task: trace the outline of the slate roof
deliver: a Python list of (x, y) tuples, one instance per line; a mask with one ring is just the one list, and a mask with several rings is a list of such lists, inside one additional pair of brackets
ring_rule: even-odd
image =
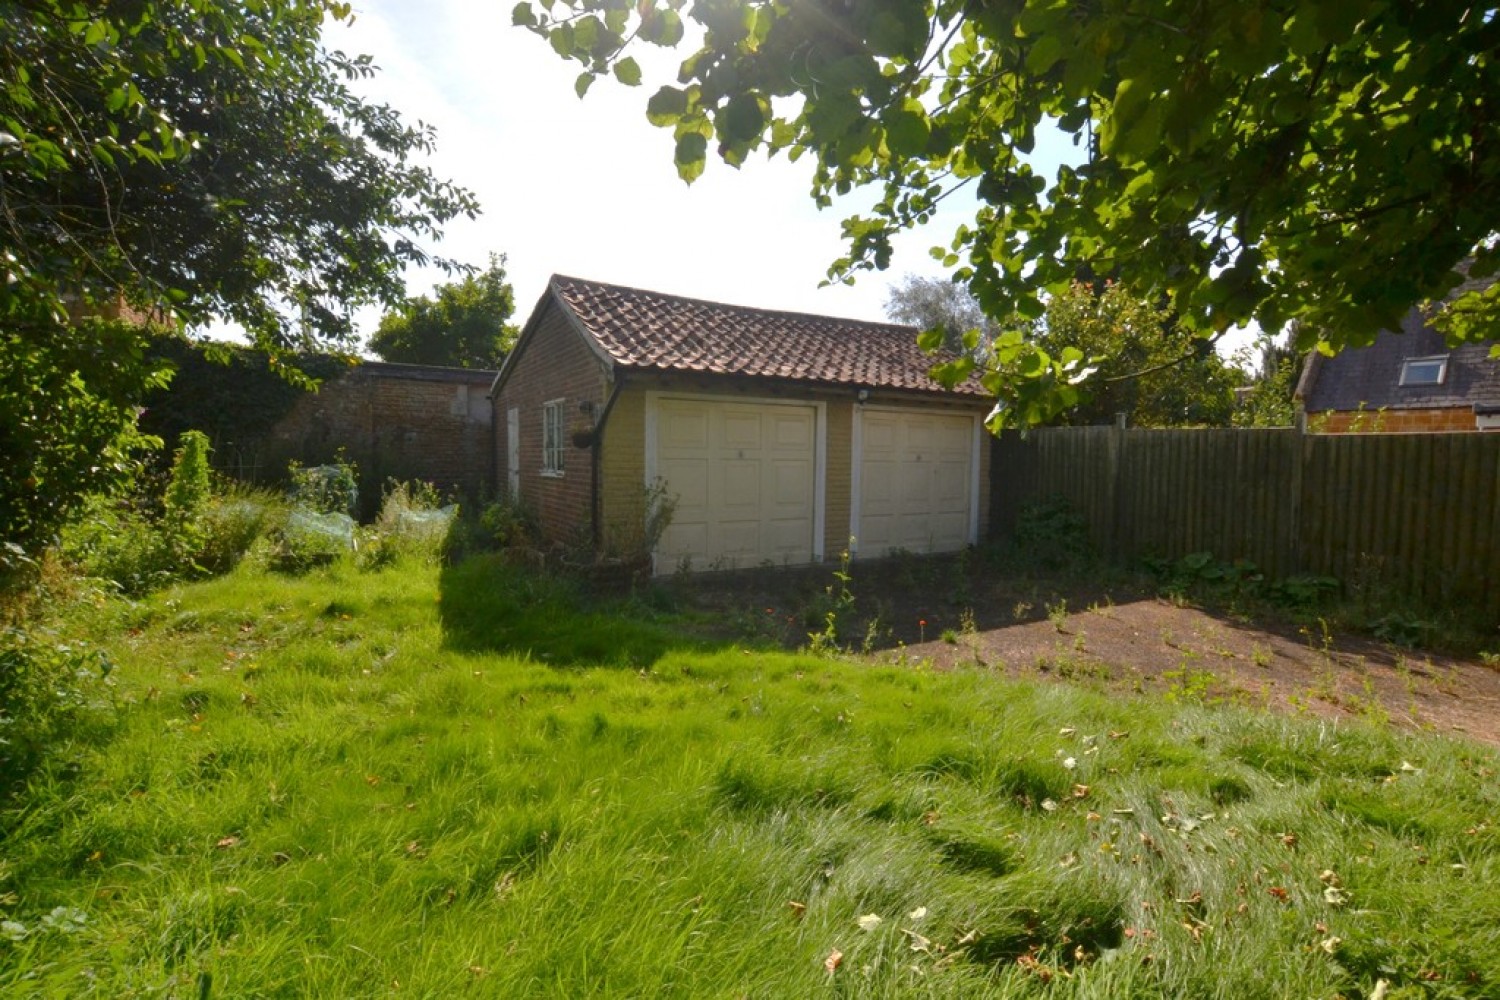
[[(616, 368), (628, 370), (697, 373), (775, 379), (816, 384), (948, 394), (927, 375), (933, 364), (953, 358), (951, 354), (927, 355), (916, 346), (917, 328), (733, 305), (569, 277), (555, 274), (548, 287)], [(989, 396), (975, 377), (953, 390), (962, 395)]]
[[(1350, 411), (1361, 409), (1465, 408), (1500, 404), (1500, 361), (1489, 359), (1490, 343), (1468, 343), (1449, 349), (1442, 335), (1430, 327), (1422, 310), (1414, 309), (1404, 318), (1398, 331), (1382, 330), (1370, 347), (1346, 348), (1332, 358), (1313, 353), (1298, 389), (1307, 412)], [(1445, 382), (1435, 386), (1399, 386), (1399, 381), (1404, 360), (1443, 355), (1449, 357)], [(1454, 293), (1473, 287), (1467, 282)]]

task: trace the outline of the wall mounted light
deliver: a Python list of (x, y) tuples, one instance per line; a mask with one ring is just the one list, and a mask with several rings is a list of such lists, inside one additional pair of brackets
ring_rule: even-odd
[(862, 388), (857, 391), (857, 400), (861, 403), (867, 402), (870, 396), (870, 391), (866, 388)]

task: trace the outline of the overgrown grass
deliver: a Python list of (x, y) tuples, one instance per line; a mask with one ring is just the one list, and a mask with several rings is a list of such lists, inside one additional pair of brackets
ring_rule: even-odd
[(115, 663), (114, 707), (55, 747), (0, 827), (0, 994), (23, 996), (966, 996), (1359, 997), (1388, 982), (1388, 996), (1493, 996), (1500, 992), (1500, 841), (1495, 753), (1471, 744), (1340, 725), (1104, 697), (1065, 685), (1016, 685), (979, 669), (940, 674), (676, 639), (670, 618), (637, 604), (596, 605), (565, 585), (478, 560), (447, 571), (405, 563), (372, 574), (342, 564), (290, 579), (240, 570), (218, 581), (69, 609), (58, 628), (94, 638)]

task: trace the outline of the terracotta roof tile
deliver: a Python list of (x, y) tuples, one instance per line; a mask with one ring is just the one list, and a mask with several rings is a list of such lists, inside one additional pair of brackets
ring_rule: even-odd
[[(927, 392), (946, 391), (927, 375), (931, 367), (952, 354), (926, 355), (916, 345), (917, 330), (913, 327), (743, 307), (557, 275), (550, 282), (554, 293), (617, 366), (628, 369), (695, 372)], [(965, 395), (988, 395), (975, 377), (954, 390)]]

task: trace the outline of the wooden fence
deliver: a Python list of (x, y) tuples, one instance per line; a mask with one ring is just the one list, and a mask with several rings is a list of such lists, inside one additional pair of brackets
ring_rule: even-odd
[(1004, 537), (1023, 506), (1055, 495), (1065, 498), (1086, 518), (1093, 542), (1108, 556), (1125, 561), (1155, 555), (1173, 559), (1204, 550), (1223, 560), (1248, 559), (1274, 578), (1306, 573), (1376, 583), (1429, 603), (1474, 603), (1500, 620), (1500, 433), (1314, 435), (1294, 430), (1143, 430), (1090, 427), (1008, 432), (995, 441), (992, 465), (992, 530)]

